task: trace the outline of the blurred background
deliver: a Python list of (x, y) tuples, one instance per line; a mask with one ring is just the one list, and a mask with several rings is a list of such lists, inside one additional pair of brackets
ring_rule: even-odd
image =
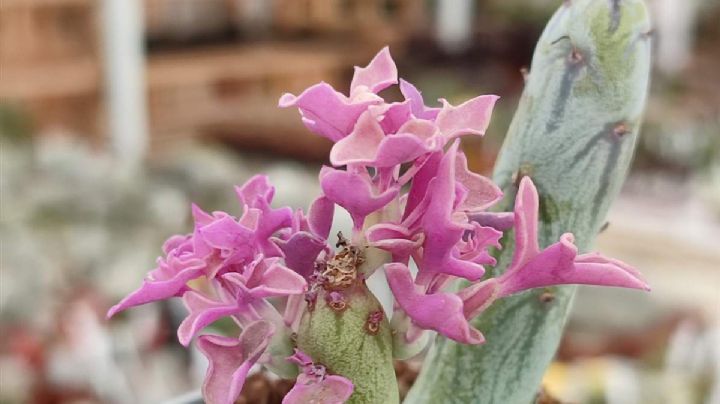
[[(137, 286), (153, 264), (165, 237), (190, 230), (189, 203), (239, 213), (232, 186), (261, 171), (268, 173), (278, 190), (276, 202), (302, 208), (318, 194), (317, 169), (325, 162), (330, 143), (304, 129), (296, 111), (276, 108), (281, 92), (297, 92), (323, 79), (345, 92), (355, 65), (365, 65), (382, 46), (389, 44), (402, 76), (417, 85), (429, 101), (442, 96), (458, 103), (480, 93), (501, 95), (488, 136), (466, 140), (463, 146), (475, 171), (489, 174), (523, 87), (522, 70), (529, 66), (534, 45), (546, 21), (562, 1), (553, 0), (0, 0), (0, 253), (0, 403), (161, 403), (197, 390), (206, 368), (201, 356), (178, 345), (174, 331), (185, 312), (180, 302), (160, 303), (134, 309), (108, 322), (103, 317), (108, 307)], [(596, 246), (602, 252), (627, 261), (642, 270), (655, 290), (650, 294), (590, 288), (581, 289), (558, 356), (545, 377), (546, 402), (599, 403), (720, 403), (720, 79), (720, 0), (647, 0), (654, 16), (654, 77), (641, 139), (628, 181)], [(401, 376), (411, 381), (417, 364), (402, 367)], [(256, 379), (247, 389), (262, 392), (267, 383)], [(259, 393), (244, 402), (273, 402)]]

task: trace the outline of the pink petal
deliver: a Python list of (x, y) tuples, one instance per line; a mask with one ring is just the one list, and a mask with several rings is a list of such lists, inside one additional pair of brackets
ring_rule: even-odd
[[(158, 269), (154, 270), (150, 275), (163, 273), (163, 278), (156, 279), (150, 278), (144, 280), (141, 287), (127, 296), (114, 306), (109, 309), (107, 315), (108, 319), (117, 313), (131, 307), (165, 299), (176, 296), (185, 290), (187, 282), (204, 275), (205, 264), (202, 260), (194, 259), (185, 261), (173, 259), (169, 263), (161, 260)], [(170, 277), (165, 274), (171, 273)]]
[(235, 188), (239, 200), (245, 205), (252, 207), (257, 207), (256, 205), (258, 200), (262, 200), (268, 203), (272, 201), (276, 189), (270, 184), (269, 179), (266, 175), (255, 175), (248, 180), (241, 186)]
[(480, 265), (470, 262), (461, 260), (453, 256), (453, 249), (461, 240), (467, 228), (453, 220), (453, 210), (455, 195), (455, 160), (458, 143), (456, 142), (448, 151), (441, 161), (437, 171), (437, 175), (431, 182), (427, 192), (428, 204), (422, 220), (422, 225), (425, 235), (422, 260), (419, 264), (422, 272), (419, 276), (424, 280), (432, 273), (443, 273), (461, 277), (471, 280), (478, 280), (484, 275), (484, 268)]
[(468, 169), (466, 156), (462, 152), (458, 152), (456, 160), (456, 180), (462, 184), (468, 190), (468, 194), (459, 209), (466, 211), (473, 212), (485, 210), (502, 198), (503, 194), (498, 186), (488, 178), (472, 172)]
[(380, 125), (385, 133), (388, 134), (397, 133), (400, 128), (409, 120), (412, 118), (411, 107), (409, 100), (403, 102), (399, 102), (374, 106), (370, 106), (369, 111), (380, 117)]
[(403, 226), (386, 223), (380, 223), (369, 228), (366, 233), (366, 237), (370, 245), (393, 253), (394, 254), (405, 257), (409, 256), (415, 251), (422, 246), (424, 238), (423, 233), (414, 234)]
[(377, 100), (366, 100), (355, 103), (342, 94), (337, 92), (329, 85), (325, 83), (319, 83), (307, 89), (297, 97), (288, 93), (284, 94), (279, 101), (279, 107), (288, 107), (295, 106), (299, 108), (303, 123), (310, 130), (319, 135), (327, 138), (335, 142), (348, 135), (352, 130), (358, 118), (367, 108), (370, 104), (377, 103)]
[(315, 381), (311, 378), (305, 375), (301, 374), (293, 387), (284, 398), (282, 404), (307, 404), (305, 403), (340, 404), (345, 403), (353, 393), (354, 387), (351, 381), (344, 377), (337, 375), (329, 375), (320, 381)]
[(385, 136), (384, 132), (374, 116), (369, 112), (365, 112), (359, 118), (351, 133), (346, 137), (338, 141), (331, 150), (330, 157), (330, 161), (333, 165), (338, 166), (345, 165), (349, 163), (361, 161), (373, 161), (377, 152), (378, 147)]
[(392, 85), (397, 83), (397, 76), (398, 74), (396, 66), (390, 54), (388, 46), (379, 51), (366, 67), (355, 67), (354, 75), (351, 84), (351, 95), (360, 87), (364, 87), (370, 91), (376, 93)]
[(427, 191), (431, 181), (437, 174), (438, 168), (443, 156), (442, 152), (438, 151), (430, 155), (426, 161), (422, 162), (422, 166), (413, 177), (412, 183), (409, 191), (403, 216), (404, 224), (412, 214), (418, 218), (421, 213), (418, 208), (426, 200)]
[(312, 233), (321, 238), (327, 241), (334, 217), (334, 203), (324, 196), (319, 196), (311, 205), (308, 214), (308, 223)]
[(370, 112), (366, 112), (361, 117), (352, 133), (338, 142), (332, 149), (330, 155), (330, 160), (333, 165), (338, 166), (352, 164), (368, 165), (381, 168), (392, 167), (405, 162), (411, 161), (431, 150), (422, 139), (410, 133), (402, 133), (386, 136), (380, 125)]
[(516, 268), (523, 266), (527, 261), (539, 253), (539, 248), (537, 238), (538, 215), (539, 203), (537, 191), (529, 177), (522, 177), (518, 192), (516, 196), (514, 209), (515, 225), (515, 248), (511, 265), (508, 272)]
[(286, 296), (296, 294), (301, 294), (307, 292), (307, 284), (305, 280), (301, 275), (276, 261), (268, 264), (263, 269), (261, 273), (261, 277), (254, 282), (247, 285), (251, 290), (251, 295), (257, 299), (278, 296)]
[(208, 404), (232, 404), (240, 394), (246, 377), (250, 369), (258, 360), (267, 347), (270, 339), (274, 331), (274, 327), (270, 323), (263, 321), (258, 321), (245, 328), (238, 339), (212, 335), (204, 335), (198, 338), (198, 349), (210, 360), (203, 387), (203, 397)]
[(316, 261), (320, 253), (325, 249), (326, 245), (325, 241), (314, 235), (307, 232), (296, 232), (287, 240), (274, 239), (282, 251), (287, 266), (298, 274), (306, 279), (313, 273)]
[(399, 306), (403, 309), (416, 325), (422, 328), (434, 330), (443, 335), (456, 341), (469, 344), (479, 344), (484, 342), (484, 338), (480, 332), (470, 326), (463, 313), (463, 301), (455, 294), (439, 292), (427, 295), (419, 292), (413, 281), (410, 271), (405, 265), (398, 263), (385, 264), (385, 271), (388, 282)]
[(188, 346), (193, 337), (200, 331), (212, 323), (221, 318), (232, 315), (240, 309), (236, 303), (230, 303), (212, 300), (195, 291), (188, 291), (183, 296), (183, 302), (189, 314), (182, 322), (178, 328), (177, 334), (180, 343), (184, 346)]
[(400, 79), (400, 89), (405, 99), (410, 101), (412, 113), (416, 118), (431, 120), (435, 120), (441, 108), (430, 108), (425, 106), (421, 92), (412, 84), (404, 80)]
[(397, 188), (391, 188), (380, 194), (375, 194), (370, 183), (368, 178), (364, 177), (359, 174), (324, 167), (321, 171), (320, 176), (321, 187), (325, 196), (348, 211), (353, 218), (355, 224), (361, 226), (362, 222), (367, 215), (382, 208), (395, 198), (399, 191)]
[(529, 289), (534, 288), (565, 284), (579, 284), (622, 287), (649, 290), (648, 285), (640, 278), (636, 270), (619, 261), (608, 259), (598, 254), (594, 254), (577, 256), (577, 249), (573, 243), (573, 237), (569, 232), (561, 237), (560, 241), (550, 246), (532, 258), (523, 265), (508, 271), (499, 278), (501, 286), (501, 295), (505, 296)]
[(514, 225), (514, 213), (510, 212), (476, 212), (468, 214), (469, 220), (470, 220), (484, 227), (491, 227), (500, 231), (505, 231), (511, 229)]
[(465, 317), (469, 320), (478, 316), (499, 297), (499, 286), (496, 278), (492, 278), (485, 281), (473, 284), (459, 291), (458, 296), (463, 300), (463, 312)]
[(443, 135), (449, 139), (467, 134), (484, 135), (489, 124), (491, 115), (495, 102), (500, 97), (493, 95), (484, 95), (472, 99), (458, 106), (453, 106), (443, 99), (440, 100), (443, 106), (435, 121)]

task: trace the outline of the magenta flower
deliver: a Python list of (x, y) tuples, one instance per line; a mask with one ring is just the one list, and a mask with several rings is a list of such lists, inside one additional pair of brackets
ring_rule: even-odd
[(314, 364), (308, 355), (296, 349), (294, 355), (287, 359), (300, 367), (301, 371), (293, 387), (283, 400), (283, 404), (325, 403), (330, 404), (341, 404), (348, 400), (353, 392), (354, 387), (351, 381), (344, 377), (337, 375), (329, 375), (326, 368), (322, 365)]
[[(163, 255), (139, 288), (109, 310), (108, 316), (133, 306), (180, 296), (189, 313), (178, 329), (178, 339), (186, 347), (213, 322), (227, 317), (239, 326), (239, 338), (201, 334), (196, 345), (211, 361), (202, 391), (208, 403), (231, 403), (238, 397), (250, 368), (257, 363), (284, 377), (298, 377), (283, 403), (341, 403), (366, 387), (340, 375), (329, 374), (333, 366), (315, 363), (298, 348), (302, 326), (318, 304), (329, 310), (331, 326), (313, 319), (324, 330), (344, 323), (335, 321), (354, 308), (371, 307), (356, 317), (366, 322), (352, 325), (362, 338), (379, 338), (387, 314), (373, 305), (363, 282), (377, 270), (384, 270), (395, 301), (389, 332), (384, 331), (397, 357), (410, 357), (421, 350), (431, 331), (465, 344), (482, 344), (485, 337), (469, 323), (498, 299), (535, 288), (566, 284), (580, 284), (649, 289), (635, 268), (596, 253), (579, 254), (568, 232), (557, 242), (541, 250), (537, 237), (539, 199), (530, 177), (520, 180), (513, 212), (490, 211), (504, 194), (490, 179), (470, 171), (457, 137), (485, 135), (497, 96), (484, 94), (453, 106), (443, 98), (437, 107), (427, 107), (419, 90), (399, 77), (388, 48), (382, 49), (366, 67), (356, 67), (348, 96), (321, 82), (298, 95), (284, 94), (278, 103), (282, 107), (297, 107), (306, 128), (335, 142), (328, 157), (332, 167), (323, 167), (318, 175), (322, 192), (306, 211), (271, 207), (275, 190), (264, 176), (255, 176), (235, 190), (244, 211), (239, 218), (223, 212), (206, 213), (193, 204), (194, 229), (191, 234), (172, 236), (163, 247)], [(509, 230), (514, 234), (514, 251), (511, 265), (499, 276), (487, 277), (486, 268), (497, 265), (494, 255), (501, 248), (500, 241)], [(336, 206), (348, 211), (353, 221), (349, 239), (329, 240)], [(404, 101), (388, 103), (378, 93), (398, 82)], [(460, 279), (467, 285), (457, 292), (449, 287)], [(347, 352), (358, 347), (340, 347)]]
[(205, 401), (209, 404), (231, 404), (235, 402), (240, 394), (246, 377), (251, 368), (259, 359), (266, 349), (274, 328), (270, 323), (263, 321), (258, 321), (247, 326), (238, 338), (230, 338), (214, 335), (205, 335), (200, 337), (198, 341), (198, 347), (210, 362), (203, 387), (203, 394)]

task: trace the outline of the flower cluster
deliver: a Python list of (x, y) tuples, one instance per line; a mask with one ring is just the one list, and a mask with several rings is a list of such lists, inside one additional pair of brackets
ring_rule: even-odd
[[(457, 138), (485, 134), (497, 96), (482, 95), (456, 106), (441, 98), (439, 107), (427, 107), (419, 91), (411, 84), (398, 78), (395, 64), (386, 47), (365, 68), (356, 68), (348, 96), (321, 82), (298, 95), (286, 94), (280, 98), (280, 107), (298, 107), (304, 123), (314, 133), (334, 141), (329, 158), (332, 167), (323, 167), (319, 175), (322, 193), (305, 212), (270, 206), (274, 191), (264, 176), (256, 176), (236, 191), (245, 211), (239, 219), (219, 211), (209, 215), (194, 206), (195, 229), (191, 235), (171, 237), (164, 246), (165, 255), (141, 286), (109, 311), (110, 315), (129, 307), (181, 295), (189, 313), (177, 331), (180, 342), (186, 345), (206, 326), (222, 317), (232, 317), (243, 331), (238, 338), (204, 335), (196, 343), (211, 362), (203, 391), (209, 403), (230, 403), (237, 397), (250, 367), (259, 362), (284, 377), (300, 376), (285, 402), (308, 402), (309, 398), (341, 403), (352, 394), (353, 384), (341, 375), (328, 375), (329, 368), (314, 363), (306, 354), (295, 350), (290, 335), (297, 331), (302, 313), (312, 310), (319, 283), (325, 286), (327, 303), (341, 312), (350, 297), (343, 290), (357, 280), (363, 282), (377, 270), (384, 270), (396, 303), (391, 322), (397, 351), (420, 344), (433, 331), (465, 344), (482, 344), (484, 336), (469, 323), (497, 299), (533, 288), (562, 284), (586, 284), (648, 289), (634, 268), (597, 254), (578, 254), (571, 234), (564, 234), (558, 242), (542, 250), (537, 242), (538, 194), (530, 178), (521, 178), (513, 212), (488, 212), (504, 195), (491, 180), (469, 170)], [(327, 242), (336, 204), (346, 210), (354, 220), (350, 238), (337, 253)], [(514, 233), (513, 261), (501, 276), (486, 278), (485, 267), (497, 264), (491, 253), (507, 230)], [(398, 83), (405, 100), (388, 103), (377, 93)], [(373, 313), (369, 330), (376, 332), (384, 313)], [(286, 298), (282, 315), (267, 298)], [(470, 285), (451, 293), (450, 285), (463, 278)], [(419, 351), (414, 348), (396, 356), (409, 356)]]

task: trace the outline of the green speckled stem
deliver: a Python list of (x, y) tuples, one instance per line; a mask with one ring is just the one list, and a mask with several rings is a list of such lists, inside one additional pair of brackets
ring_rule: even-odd
[[(540, 245), (546, 246), (556, 241), (563, 232), (573, 232), (580, 251), (588, 250), (603, 223), (610, 204), (617, 195), (627, 172), (637, 138), (648, 86), (650, 63), (649, 18), (642, 0), (573, 0), (565, 2), (550, 20), (536, 47), (528, 81), (496, 166), (494, 178), (506, 192), (503, 209), (510, 210), (516, 189), (514, 179), (518, 173), (531, 176), (540, 193)], [(526, 404), (533, 401), (544, 373), (557, 348), (576, 288), (571, 286), (530, 291), (498, 302), (473, 322), (487, 337), (487, 343), (481, 346), (468, 346), (439, 338), (406, 402), (411, 403), (469, 403)], [(506, 268), (512, 253), (512, 238), (506, 237), (497, 268)], [(554, 299), (540, 299), (543, 293), (554, 296)]]
[(392, 357), (392, 339), (389, 322), (384, 318), (376, 335), (371, 335), (365, 328), (369, 313), (382, 311), (381, 305), (364, 284), (358, 284), (344, 292), (348, 303), (347, 309), (341, 312), (334, 311), (325, 302), (324, 296), (326, 292), (322, 291), (318, 296), (315, 310), (306, 312), (302, 318), (297, 340), (298, 348), (310, 355), (315, 362), (325, 365), (330, 373), (345, 376), (354, 383), (354, 391), (348, 403), (353, 404), (393, 404), (399, 402), (399, 395)]

